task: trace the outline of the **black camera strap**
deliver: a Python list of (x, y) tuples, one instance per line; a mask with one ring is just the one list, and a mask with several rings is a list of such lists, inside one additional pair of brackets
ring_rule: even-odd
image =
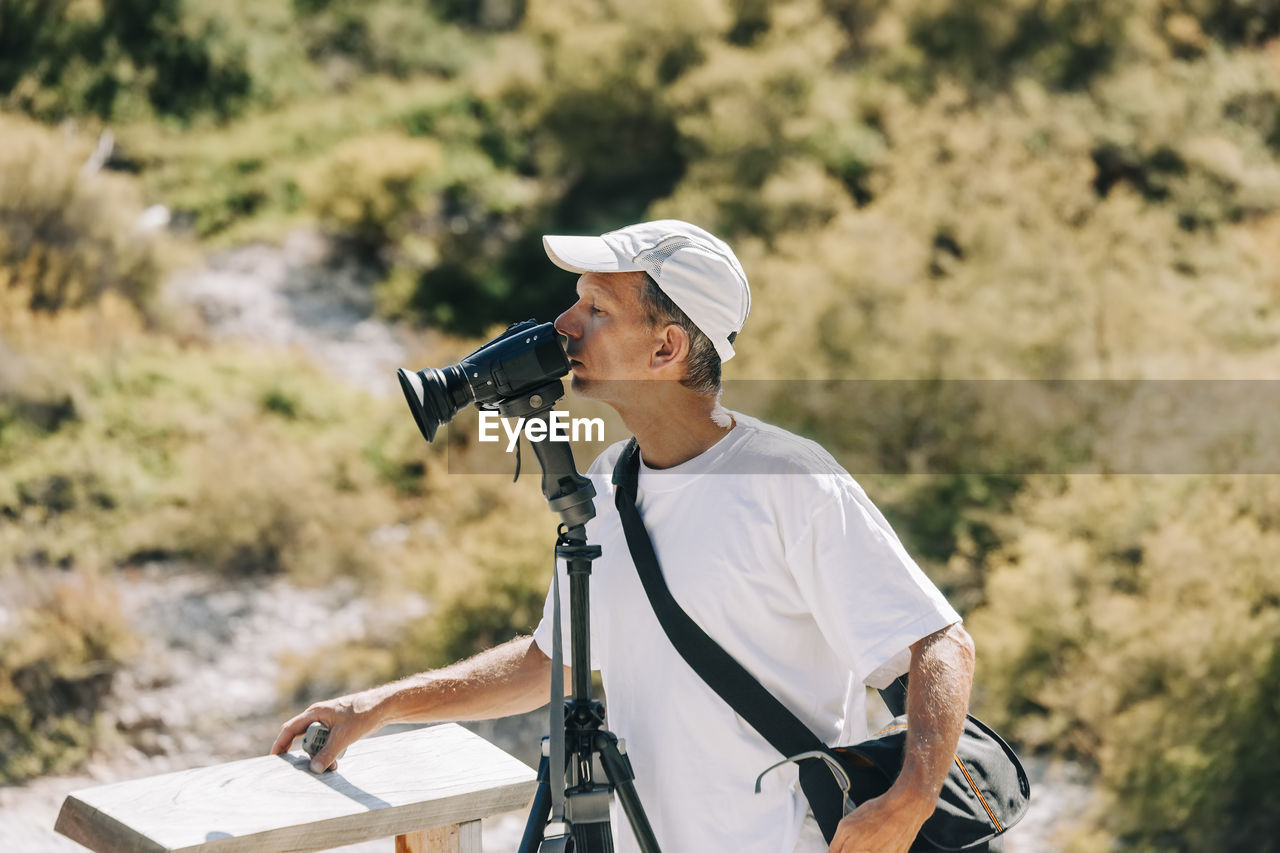
[[(830, 748), (697, 624), (677, 603), (665, 582), (650, 538), (635, 504), (640, 460), (637, 442), (633, 437), (625, 447), (614, 470), (615, 502), (620, 515), (626, 540), (643, 587), (660, 624), (678, 653), (706, 683), (784, 757), (796, 756), (806, 753), (830, 753)], [(817, 757), (798, 761), (801, 785), (815, 814), (834, 814), (837, 820), (842, 813), (843, 801), (826, 764)]]

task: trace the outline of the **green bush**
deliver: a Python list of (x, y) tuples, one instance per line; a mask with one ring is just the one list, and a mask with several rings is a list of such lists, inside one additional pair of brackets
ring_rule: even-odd
[(937, 2), (927, 0), (905, 4), (905, 21), (911, 44), (926, 58), (927, 66), (953, 75), (970, 84), (1006, 85), (1018, 76), (1032, 76), (1056, 87), (1071, 89), (1082, 87), (1110, 69), (1124, 45), (1126, 24), (1135, 16), (1135, 5), (1094, 0), (1071, 0), (1057, 3), (1011, 0), (1004, 2)]
[(136, 224), (144, 206), (137, 181), (109, 173), (90, 173), (86, 167), (92, 146), (16, 116), (0, 114), (0, 134), (6, 142), (0, 149), (0, 287), (20, 291), (34, 310), (51, 311), (93, 303), (108, 291), (116, 292), (143, 310), (149, 310), (165, 265), (158, 236), (140, 231)]
[(340, 58), (355, 64), (364, 71), (403, 77), (416, 73), (433, 73), (448, 77), (456, 75), (470, 63), (472, 53), (469, 38), (462, 32), (434, 15), (425, 4), (400, 0), (382, 0), (373, 3), (348, 0), (292, 0), (293, 14), (301, 31), (305, 51), (313, 61), (331, 65)]
[(520, 635), (530, 635), (540, 620), (551, 574), (556, 522), (531, 478), (513, 486), (507, 477), (455, 474), (442, 478), (424, 501), (415, 552), (420, 568), (408, 585), (430, 601), (428, 614), (405, 625), (385, 625), (359, 647), (347, 643), (316, 651), (314, 659), (332, 661), (333, 666), (297, 666), (298, 677), (286, 679), (283, 690), (299, 701), (334, 695), (452, 663)]
[(225, 122), (261, 106), (271, 106), (299, 95), (344, 88), (362, 73), (384, 73), (403, 78), (415, 74), (455, 76), (473, 60), (472, 39), (454, 25), (443, 22), (420, 4), (396, 0), (362, 4), (329, 0), (267, 0), (254, 4), (228, 4), (199, 0), (94, 0), (87, 2), (30, 3), (25, 0), (0, 0), (0, 17), (7, 24), (0, 34), (0, 91), (8, 92), (7, 105), (43, 119), (90, 115), (105, 121), (174, 120), (188, 126)]
[(321, 221), (327, 228), (349, 240), (357, 251), (376, 260), (379, 251), (408, 240), (423, 220), (440, 214), (433, 208), (444, 162), (443, 152), (435, 141), (410, 139), (396, 134), (365, 135), (339, 145), (302, 187)]
[(1280, 636), (1280, 584), (1272, 567), (1280, 552), (1275, 520), (1280, 494), (1275, 477), (1078, 477), (1040, 482), (1018, 502), (1018, 530), (992, 564), (987, 581), (988, 604), (970, 617), (982, 668), (980, 709), (1025, 744), (1096, 761), (1110, 797), (1100, 823), (1130, 850), (1275, 849), (1277, 764), (1280, 740), (1260, 719), (1274, 708), (1275, 655)]
[(245, 44), (232, 33), (225, 20), (197, 3), (175, 0), (142, 3), (137, 0), (97, 0), (87, 3), (29, 3), (22, 0), (3, 0), (0, 10), (6, 26), (0, 48), (0, 89), (9, 93), (8, 104), (46, 119), (89, 114), (105, 119), (152, 114), (189, 120), (200, 113), (224, 119), (238, 112), (252, 91), (252, 81)]
[[(15, 523), (0, 528), (0, 565), (124, 565), (151, 554), (184, 557), (211, 569), (237, 573), (286, 572), (305, 584), (349, 573), (371, 581), (396, 576), (414, 543), (383, 546), (373, 542), (373, 532), (413, 514), (413, 475), (405, 470), (413, 424), (393, 400), (370, 401), (365, 395), (319, 376), (315, 368), (293, 357), (230, 346), (183, 345), (127, 327), (112, 329), (100, 314), (65, 311), (53, 317), (13, 312), (2, 327), (13, 353), (11, 377), (0, 392), (0, 511)], [(380, 467), (369, 453), (370, 433), (381, 434)], [(415, 460), (428, 463), (431, 456), (414, 445)], [(423, 463), (415, 479), (425, 481), (429, 468)], [(386, 471), (401, 471), (394, 483)]]
[(47, 773), (68, 771), (86, 758), (96, 738), (95, 715), (110, 690), (112, 680), (133, 647), (133, 639), (110, 589), (91, 573), (73, 573), (69, 575), (6, 577), (6, 586), (20, 592), (6, 600), (6, 626), (0, 634), (0, 783), (12, 784)]

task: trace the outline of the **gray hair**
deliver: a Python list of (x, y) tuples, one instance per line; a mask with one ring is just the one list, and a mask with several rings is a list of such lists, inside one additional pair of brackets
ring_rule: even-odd
[(719, 394), (721, 390), (721, 360), (712, 342), (660, 288), (652, 277), (646, 272), (644, 285), (641, 289), (640, 300), (650, 326), (673, 324), (680, 326), (689, 337), (690, 350), (686, 360), (687, 373), (681, 384), (699, 393), (713, 395)]

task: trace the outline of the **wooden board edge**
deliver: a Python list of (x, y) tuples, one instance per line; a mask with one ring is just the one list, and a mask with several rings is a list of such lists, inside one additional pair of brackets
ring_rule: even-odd
[[(374, 835), (354, 830), (350, 825), (353, 814), (305, 824), (314, 836), (325, 840), (318, 842), (298, 841), (298, 826), (276, 829), (250, 835), (213, 839), (188, 847), (177, 848), (163, 853), (195, 853), (202, 850), (211, 853), (254, 853), (266, 850), (306, 853), (359, 843), (415, 834), (419, 831), (446, 826), (476, 824), (469, 832), (477, 832), (482, 819), (531, 805), (537, 785), (536, 779), (514, 782), (487, 791), (499, 795), (485, 805), (453, 811), (432, 826), (423, 826), (420, 820), (415, 820), (406, 815), (395, 820), (385, 821)], [(469, 795), (459, 795), (458, 799), (466, 799)]]
[(97, 853), (170, 853), (169, 849), (142, 835), (115, 818), (87, 804), (70, 794), (64, 800), (54, 826), (56, 832)]

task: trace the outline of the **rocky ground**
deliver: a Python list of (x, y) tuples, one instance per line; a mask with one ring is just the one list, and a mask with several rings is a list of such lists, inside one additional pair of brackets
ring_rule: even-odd
[[(103, 720), (118, 733), (78, 776), (41, 778), (23, 786), (0, 787), (0, 850), (6, 853), (84, 850), (51, 831), (63, 797), (74, 789), (265, 754), (273, 742), (281, 722), (299, 709), (278, 696), (290, 662), (302, 658), (321, 636), (326, 642), (359, 641), (373, 625), (424, 617), (428, 607), (422, 600), (401, 598), (393, 610), (387, 602), (370, 602), (349, 586), (302, 590), (281, 579), (229, 581), (180, 566), (156, 564), (120, 577), (115, 581), (125, 613), (143, 642), (142, 648), (118, 678)], [(540, 717), (475, 725), (474, 729), (514, 754), (532, 762), (544, 724)], [(512, 815), (485, 825), (490, 850), (514, 849), (523, 826), (523, 816)], [(385, 843), (347, 848), (353, 850), (387, 850)]]
[(166, 291), (173, 300), (196, 308), (214, 338), (231, 338), (269, 345), (298, 347), (312, 356), (335, 377), (379, 395), (398, 391), (394, 370), (405, 365), (407, 331), (374, 318), (370, 275), (338, 252), (322, 236), (310, 231), (295, 231), (279, 247), (257, 244), (213, 254), (204, 268), (175, 276)]
[[(45, 777), (21, 786), (0, 787), (0, 850), (4, 853), (54, 853), (84, 849), (51, 831), (64, 795), (79, 788), (264, 754), (274, 739), (281, 721), (299, 709), (278, 695), (288, 667), (322, 637), (327, 642), (360, 639), (373, 624), (428, 617), (428, 602), (401, 598), (394, 605), (367, 600), (353, 585), (301, 590), (282, 578), (226, 580), (178, 564), (156, 564), (117, 577), (120, 599), (144, 646), (119, 678), (106, 716), (118, 734), (77, 776)], [(339, 378), (378, 393), (395, 393), (391, 377), (405, 359), (407, 334), (371, 317), (371, 299), (361, 271), (342, 263), (318, 235), (299, 231), (279, 247), (256, 245), (215, 254), (204, 268), (173, 280), (170, 294), (199, 310), (212, 334), (304, 349)], [(1008, 851), (1036, 853), (1058, 849), (1053, 836), (1083, 810), (1089, 796), (1088, 776), (1071, 765), (1031, 762), (1035, 807), (1009, 840)], [(473, 725), (472, 729), (532, 765), (545, 724), (541, 713), (525, 717)], [(514, 851), (524, 826), (524, 814), (514, 813), (485, 822), (485, 850)], [(342, 849), (350, 851), (387, 851), (385, 841)]]

